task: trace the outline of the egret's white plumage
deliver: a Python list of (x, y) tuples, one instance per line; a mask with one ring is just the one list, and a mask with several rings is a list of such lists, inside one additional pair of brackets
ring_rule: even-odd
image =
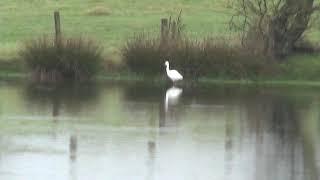
[(167, 76), (174, 82), (178, 81), (183, 79), (183, 76), (176, 70), (170, 70), (169, 66), (169, 62), (167, 60), (165, 63)]

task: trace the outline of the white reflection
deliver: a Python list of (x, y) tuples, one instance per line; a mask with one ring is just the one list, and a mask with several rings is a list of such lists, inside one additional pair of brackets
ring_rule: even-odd
[(178, 102), (183, 90), (180, 88), (178, 88), (174, 86), (170, 87), (172, 88), (167, 89), (165, 97), (165, 112), (167, 112), (170, 105), (176, 105)]

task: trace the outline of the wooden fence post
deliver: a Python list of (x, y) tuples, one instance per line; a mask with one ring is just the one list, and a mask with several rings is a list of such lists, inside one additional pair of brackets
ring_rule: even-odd
[(55, 42), (57, 47), (60, 44), (61, 40), (61, 29), (60, 20), (60, 16), (59, 11), (55, 11), (54, 14), (55, 30)]
[(161, 21), (161, 40), (167, 40), (168, 36), (168, 29), (169, 31), (168, 24), (168, 19), (166, 18), (162, 18)]
[(177, 25), (176, 21), (173, 21), (172, 24), (171, 28), (170, 26), (171, 33), (171, 37), (173, 40), (176, 39), (177, 35)]

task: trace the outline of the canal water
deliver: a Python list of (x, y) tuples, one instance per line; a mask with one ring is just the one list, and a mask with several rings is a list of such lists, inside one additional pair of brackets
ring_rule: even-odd
[(178, 87), (148, 83), (114, 83), (108, 82), (93, 84), (48, 86), (21, 82), (0, 81), (0, 180), (85, 180), (89, 179), (136, 180), (281, 180), (318, 180), (320, 173), (320, 88), (244, 86), (234, 85), (197, 85)]

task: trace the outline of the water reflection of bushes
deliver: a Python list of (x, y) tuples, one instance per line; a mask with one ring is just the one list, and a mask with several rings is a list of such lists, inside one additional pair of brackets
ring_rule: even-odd
[(83, 108), (90, 107), (90, 104), (95, 104), (99, 99), (99, 85), (92, 83), (86, 84), (63, 84), (57, 85), (35, 84), (28, 84), (25, 89), (25, 93), (24, 94), (28, 101), (29, 102), (38, 106), (42, 107), (53, 106), (53, 115), (59, 112), (59, 110), (62, 106), (72, 112), (79, 112)]
[(163, 100), (163, 97), (162, 97), (166, 90), (165, 87), (156, 85), (151, 83), (129, 83), (124, 85), (125, 93), (125, 98), (130, 101), (157, 101), (155, 102)]

